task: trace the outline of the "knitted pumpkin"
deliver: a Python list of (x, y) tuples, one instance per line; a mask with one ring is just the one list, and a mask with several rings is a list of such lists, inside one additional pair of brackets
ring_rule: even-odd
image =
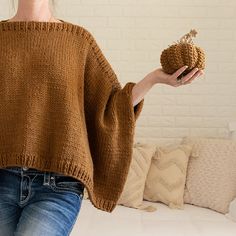
[(196, 36), (197, 32), (197, 31), (193, 29), (182, 37), (176, 43), (175, 41), (173, 45), (169, 45), (169, 47), (168, 48), (163, 50), (160, 59), (163, 71), (168, 74), (172, 74), (180, 68), (186, 65), (189, 67), (177, 78), (180, 79), (185, 75), (189, 73), (192, 69), (196, 67), (200, 69), (204, 69), (205, 67), (205, 54), (203, 50), (199, 47), (195, 45), (192, 38)]

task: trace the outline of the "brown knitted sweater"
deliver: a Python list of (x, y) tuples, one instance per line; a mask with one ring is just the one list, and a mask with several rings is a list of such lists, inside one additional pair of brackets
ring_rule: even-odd
[(1, 20), (0, 25), (0, 168), (11, 166), (25, 166), (43, 171), (49, 171), (61, 173), (75, 178), (83, 182), (88, 192), (90, 200), (95, 207), (104, 211), (112, 212), (116, 205), (124, 187), (131, 161), (134, 139), (135, 123), (143, 107), (144, 99), (134, 107), (132, 103), (132, 89), (135, 83), (130, 81), (122, 88), (115, 73), (97, 43), (93, 35), (88, 30), (81, 26), (61, 20), (61, 22), (31, 21), (13, 21)]

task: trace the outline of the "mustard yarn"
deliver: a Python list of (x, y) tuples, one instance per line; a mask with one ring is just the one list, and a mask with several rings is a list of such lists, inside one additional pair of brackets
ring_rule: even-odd
[(205, 53), (203, 49), (194, 44), (193, 39), (193, 37), (196, 37), (197, 33), (198, 32), (194, 29), (193, 28), (190, 32), (181, 37), (177, 42), (175, 42), (167, 48), (162, 51), (160, 59), (161, 64), (162, 68), (166, 73), (171, 74), (183, 66), (187, 65), (188, 67), (181, 75), (181, 77), (185, 75), (191, 71), (192, 69), (196, 67), (200, 69), (205, 69)]

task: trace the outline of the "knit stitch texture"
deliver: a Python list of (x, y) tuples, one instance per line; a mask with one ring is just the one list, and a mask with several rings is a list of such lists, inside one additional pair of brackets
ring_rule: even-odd
[(109, 212), (113, 211), (123, 190), (131, 162), (136, 121), (145, 103), (143, 98), (134, 108), (132, 102), (132, 88), (137, 83), (129, 82), (122, 88), (113, 69), (107, 60), (91, 32), (82, 26), (61, 20), (61, 22), (31, 21), (13, 21), (1, 20), (0, 25), (0, 144), (0, 168), (12, 166), (25, 166), (43, 171), (52, 171), (76, 178), (84, 184), (88, 192), (90, 201), (98, 209)]

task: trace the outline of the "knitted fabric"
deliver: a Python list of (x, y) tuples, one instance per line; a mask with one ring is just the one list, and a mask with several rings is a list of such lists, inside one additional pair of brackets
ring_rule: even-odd
[(198, 32), (194, 29), (188, 33), (181, 37), (182, 38), (162, 51), (160, 59), (161, 64), (164, 72), (169, 73), (167, 74), (172, 74), (178, 70), (180, 68), (186, 65), (189, 67), (177, 78), (179, 79), (190, 72), (195, 67), (202, 70), (205, 69), (205, 62), (206, 58), (204, 50), (194, 44), (193, 37), (196, 37), (197, 33)]
[(122, 88), (113, 70), (91, 32), (81, 26), (64, 21), (59, 22), (27, 21), (13, 21), (1, 20), (0, 25), (0, 151), (0, 168), (11, 166), (25, 166), (43, 171), (51, 171), (73, 177), (81, 181), (85, 186), (89, 194), (90, 200), (95, 207), (101, 210), (109, 212), (113, 211), (123, 190), (131, 162), (135, 125), (144, 103), (144, 98), (134, 107), (132, 103), (132, 89), (136, 83), (130, 81)]

